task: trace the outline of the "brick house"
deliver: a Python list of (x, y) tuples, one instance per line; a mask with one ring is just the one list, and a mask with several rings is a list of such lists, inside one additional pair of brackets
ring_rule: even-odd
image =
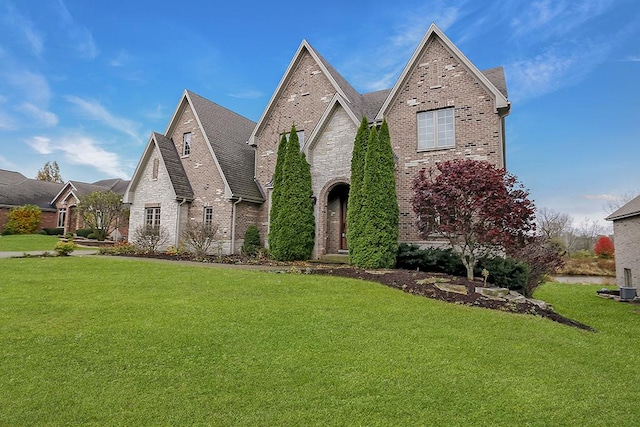
[(617, 285), (620, 287), (638, 288), (640, 281), (640, 195), (633, 199), (609, 215), (606, 220), (613, 222), (616, 272)]
[(130, 242), (134, 239), (135, 230), (146, 225), (160, 227), (166, 237), (166, 243), (162, 246), (179, 245), (181, 233), (188, 221), (201, 221), (217, 225), (221, 248), (224, 253), (236, 252), (242, 243), (238, 239), (244, 236), (247, 225), (256, 221), (258, 207), (265, 201), (253, 177), (254, 161), (254, 151), (246, 143), (256, 123), (191, 92), (185, 91), (164, 134), (153, 132), (125, 193), (124, 202), (130, 204)]
[[(418, 234), (410, 201), (412, 196), (411, 182), (419, 170), (443, 160), (469, 158), (488, 161), (499, 167), (505, 167), (505, 146), (504, 121), (510, 110), (503, 69), (478, 70), (436, 25), (431, 25), (394, 86), (386, 90), (360, 94), (306, 41), (302, 41), (257, 124), (244, 123), (245, 140), (240, 131), (216, 145), (208, 142), (214, 134), (224, 139), (224, 132), (239, 126), (240, 116), (186, 91), (165, 135), (153, 134), (129, 187), (132, 224), (154, 223), (154, 209), (158, 209), (161, 223), (172, 228), (173, 241), (178, 242), (180, 223), (186, 215), (195, 219), (207, 218), (203, 207), (211, 206), (216, 220), (225, 232), (225, 250), (237, 252), (248, 223), (256, 223), (265, 244), (268, 233), (270, 205), (278, 142), (295, 122), (301, 146), (311, 167), (313, 196), (315, 200), (316, 234), (313, 256), (318, 258), (325, 254), (347, 251), (349, 245), (345, 240), (351, 158), (356, 130), (364, 115), (374, 126), (387, 119), (393, 149), (397, 159), (396, 180), (400, 216), (399, 241), (429, 244)], [(195, 157), (184, 155), (184, 138), (188, 133), (193, 147), (200, 146), (205, 150)], [(193, 103), (224, 111), (234, 119), (204, 115), (205, 108)], [(244, 190), (234, 190), (228, 177), (233, 172)], [(225, 157), (233, 155), (243, 159), (224, 166)], [(153, 163), (157, 157), (161, 165), (155, 182)], [(180, 196), (175, 183), (182, 183), (184, 187)], [(204, 119), (210, 125), (206, 130), (201, 123)], [(165, 220), (165, 205), (170, 207)], [(251, 152), (251, 162), (244, 159)]]
[(28, 178), (18, 172), (4, 170), (0, 169), (0, 230), (3, 230), (8, 220), (8, 216), (11, 208), (23, 206), (29, 204), (38, 206), (42, 212), (40, 228), (55, 228), (57, 225), (57, 209), (50, 203), (54, 197), (62, 188), (63, 184), (37, 180)]
[[(57, 214), (57, 219), (56, 226), (64, 229), (64, 233), (75, 233), (76, 229), (85, 228), (85, 223), (77, 207), (82, 197), (96, 191), (105, 192), (112, 191), (120, 195), (123, 195), (130, 181), (116, 178), (103, 180), (92, 183), (88, 183), (76, 181), (69, 181), (63, 185), (59, 192), (52, 198), (51, 205), (55, 207)], [(128, 222), (125, 217), (121, 223), (117, 224), (116, 230), (111, 236), (115, 241), (128, 234)]]

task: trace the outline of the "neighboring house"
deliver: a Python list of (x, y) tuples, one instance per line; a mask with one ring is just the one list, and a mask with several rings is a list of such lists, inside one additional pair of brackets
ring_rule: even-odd
[(258, 207), (265, 201), (253, 177), (254, 163), (254, 150), (246, 144), (255, 123), (192, 92), (185, 91), (164, 134), (152, 133), (125, 194), (124, 201), (130, 204), (130, 241), (135, 240), (135, 232), (147, 226), (159, 227), (166, 238), (165, 246), (179, 244), (182, 232), (188, 220), (218, 225), (219, 240), (223, 253), (237, 252), (248, 225), (256, 222)]
[[(92, 183), (87, 183), (76, 181), (69, 181), (65, 184), (61, 188), (49, 202), (56, 208), (57, 214), (56, 226), (64, 229), (64, 233), (75, 233), (76, 229), (85, 228), (85, 224), (81, 214), (78, 210), (77, 206), (80, 202), (81, 198), (93, 192), (98, 191), (103, 192), (112, 191), (123, 196), (129, 181), (116, 178), (103, 180)], [(122, 223), (117, 224), (116, 230), (111, 236), (114, 240), (118, 240), (128, 235), (128, 221), (124, 217)]]
[(23, 206), (29, 204), (38, 206), (42, 212), (40, 228), (55, 228), (57, 224), (57, 209), (51, 204), (51, 200), (62, 188), (63, 184), (37, 180), (28, 178), (17, 172), (0, 169), (0, 230), (4, 229), (11, 208)]
[(372, 125), (379, 125), (384, 118), (388, 122), (393, 150), (397, 159), (396, 182), (400, 211), (399, 240), (403, 242), (428, 243), (419, 235), (411, 205), (413, 179), (420, 169), (430, 167), (439, 161), (461, 158), (485, 160), (499, 167), (505, 167), (504, 121), (510, 110), (503, 69), (495, 68), (481, 72), (464, 55), (435, 25), (431, 25), (394, 86), (386, 90), (360, 94), (306, 41), (302, 41), (257, 124), (187, 91), (184, 95), (164, 135), (153, 133), (125, 196), (125, 202), (131, 203), (131, 227), (160, 224), (171, 235), (170, 244), (177, 244), (185, 218), (201, 221), (211, 217), (221, 228), (226, 252), (238, 252), (247, 224), (255, 222), (266, 245), (268, 233), (270, 208), (278, 142), (296, 123), (300, 144), (311, 166), (313, 197), (315, 201), (316, 233), (313, 256), (318, 258), (325, 254), (347, 251), (346, 230), (351, 159), (355, 135), (361, 118), (366, 115)]
[(620, 287), (634, 287), (637, 289), (640, 282), (640, 196), (638, 196), (608, 216), (606, 220), (613, 222), (614, 239), (616, 272), (617, 284)]

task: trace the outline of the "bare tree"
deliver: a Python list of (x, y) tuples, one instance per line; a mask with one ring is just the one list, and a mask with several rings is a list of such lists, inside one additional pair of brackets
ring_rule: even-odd
[(137, 227), (134, 231), (134, 236), (133, 243), (142, 251), (146, 253), (154, 253), (158, 251), (158, 249), (168, 241), (168, 234), (164, 228), (145, 225)]
[(182, 233), (182, 238), (190, 248), (192, 248), (196, 256), (201, 257), (207, 254), (210, 248), (217, 240), (219, 225), (211, 223), (200, 222), (189, 220), (186, 225)]
[(571, 231), (572, 218), (568, 214), (545, 208), (541, 208), (536, 213), (536, 217), (537, 229), (542, 236), (550, 240), (553, 239), (563, 239), (567, 233)]
[(603, 207), (604, 210), (609, 214), (610, 214), (617, 210), (624, 205), (637, 196), (640, 192), (638, 189), (634, 191), (628, 191), (623, 194), (618, 196), (614, 199), (608, 200)]

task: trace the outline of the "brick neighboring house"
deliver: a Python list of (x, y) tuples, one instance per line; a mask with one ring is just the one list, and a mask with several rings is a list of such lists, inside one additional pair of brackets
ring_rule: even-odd
[(160, 227), (168, 239), (162, 247), (179, 244), (182, 231), (188, 221), (206, 222), (217, 225), (223, 253), (237, 252), (241, 244), (247, 225), (255, 222), (257, 208), (265, 201), (253, 177), (254, 161), (254, 151), (246, 143), (256, 123), (187, 90), (183, 95), (164, 134), (152, 133), (125, 194), (124, 201), (130, 204), (130, 241), (134, 240), (135, 230), (146, 225)]
[[(51, 200), (51, 204), (56, 208), (57, 216), (57, 227), (63, 228), (65, 233), (75, 233), (76, 229), (85, 228), (85, 223), (77, 208), (81, 198), (93, 192), (98, 191), (105, 192), (112, 191), (118, 194), (123, 195), (130, 181), (116, 178), (114, 179), (107, 179), (91, 183), (87, 183), (76, 181), (68, 181)], [(117, 229), (112, 233), (111, 238), (118, 240), (124, 236), (128, 236), (128, 221), (125, 217), (122, 222), (117, 225)]]
[(57, 209), (50, 203), (54, 197), (62, 188), (63, 184), (37, 180), (28, 178), (18, 172), (4, 170), (0, 169), (0, 230), (4, 229), (11, 208), (23, 206), (29, 204), (36, 205), (41, 209), (42, 213), (40, 228), (53, 228), (57, 226)]
[[(132, 204), (131, 225), (154, 224), (158, 218), (161, 225), (169, 228), (173, 245), (179, 241), (179, 233), (186, 216), (195, 220), (207, 219), (206, 206), (212, 207), (215, 220), (224, 232), (225, 252), (237, 252), (247, 225), (255, 222), (266, 245), (277, 147), (282, 135), (295, 123), (303, 150), (311, 167), (313, 196), (315, 200), (316, 233), (313, 257), (349, 250), (345, 237), (352, 150), (357, 127), (365, 115), (372, 125), (379, 125), (384, 118), (388, 121), (393, 150), (397, 159), (396, 182), (400, 210), (399, 241), (432, 244), (437, 240), (425, 241), (417, 232), (415, 215), (411, 209), (412, 181), (419, 170), (444, 160), (463, 158), (486, 160), (499, 167), (505, 167), (505, 148), (504, 121), (510, 110), (503, 69), (478, 70), (436, 25), (431, 25), (394, 86), (386, 90), (360, 94), (306, 41), (302, 41), (257, 124), (251, 122), (190, 92), (185, 92), (165, 134), (152, 134), (124, 200)], [(184, 141), (188, 133), (195, 154), (184, 155)], [(226, 137), (230, 129), (238, 131)], [(225, 111), (217, 116), (213, 111)], [(218, 143), (210, 141), (215, 135)]]
[(640, 195), (633, 199), (608, 216), (606, 220), (613, 222), (616, 272), (617, 285), (620, 287), (634, 287), (637, 289), (640, 282)]

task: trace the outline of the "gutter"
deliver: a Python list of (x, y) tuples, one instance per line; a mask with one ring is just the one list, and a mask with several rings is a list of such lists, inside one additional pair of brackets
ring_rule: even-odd
[(236, 228), (236, 214), (237, 212), (236, 205), (243, 201), (243, 197), (239, 197), (237, 201), (233, 203), (232, 213), (231, 242), (231, 246), (230, 251), (232, 255), (235, 254)]

